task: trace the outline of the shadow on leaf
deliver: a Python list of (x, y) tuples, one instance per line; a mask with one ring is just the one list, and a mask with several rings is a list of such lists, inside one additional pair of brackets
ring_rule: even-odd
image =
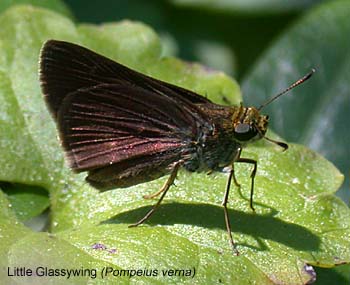
[[(232, 231), (252, 236), (257, 239), (261, 239), (272, 240), (298, 250), (318, 250), (320, 243), (320, 239), (314, 233), (302, 226), (286, 222), (269, 214), (267, 215), (262, 215), (229, 209)], [(224, 219), (223, 207), (207, 204), (196, 204), (168, 203), (161, 206), (147, 222), (147, 224), (156, 225), (166, 225), (183, 224), (199, 226), (205, 228), (226, 230)], [(108, 224), (119, 223), (125, 223), (130, 224), (134, 223), (144, 216), (151, 207), (147, 206), (122, 213), (109, 220), (103, 222)]]

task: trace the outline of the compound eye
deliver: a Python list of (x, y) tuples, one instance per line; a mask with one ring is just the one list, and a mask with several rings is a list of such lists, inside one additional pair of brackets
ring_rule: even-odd
[(235, 136), (236, 139), (240, 141), (247, 141), (251, 139), (256, 136), (258, 132), (257, 131), (252, 125), (244, 123), (240, 123), (236, 125), (234, 130)]
[(241, 123), (235, 126), (235, 132), (238, 134), (243, 134), (249, 132), (251, 128), (249, 124), (243, 123)]

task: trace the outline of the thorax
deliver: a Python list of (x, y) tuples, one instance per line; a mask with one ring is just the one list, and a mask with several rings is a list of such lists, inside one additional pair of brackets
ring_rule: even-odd
[(212, 105), (206, 104), (198, 106), (208, 115), (208, 121), (211, 123), (203, 127), (202, 125), (198, 126), (198, 133), (194, 141), (192, 141), (188, 151), (187, 159), (185, 159), (184, 167), (189, 171), (194, 171), (198, 172), (205, 171), (220, 171), (225, 167), (229, 165), (234, 161), (241, 146), (234, 138), (232, 124), (232, 117), (234, 114), (236, 107), (229, 107), (217, 105)]

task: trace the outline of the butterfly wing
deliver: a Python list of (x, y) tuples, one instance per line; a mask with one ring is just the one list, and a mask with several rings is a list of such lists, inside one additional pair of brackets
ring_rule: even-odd
[(78, 171), (84, 171), (102, 167), (139, 157), (170, 152), (174, 154), (174, 159), (178, 159), (183, 148), (187, 148), (198, 136), (197, 124), (201, 119), (192, 105), (180, 105), (173, 99), (154, 92), (150, 92), (135, 86), (112, 84), (102, 84), (97, 86), (79, 90), (68, 95), (64, 100), (58, 113), (58, 126), (60, 130), (61, 138), (72, 168)]
[(77, 45), (65, 42), (51, 40), (46, 43), (41, 51), (40, 76), (43, 93), (47, 104), (58, 125), (61, 139), (71, 167), (77, 172), (90, 171), (87, 179), (92, 185), (100, 189), (109, 189), (115, 187), (125, 187), (157, 178), (169, 172), (173, 163), (188, 160), (195, 151), (195, 146), (204, 129), (212, 128), (209, 117), (194, 103), (211, 103), (209, 100), (185, 89), (151, 78)]
[(177, 86), (152, 78), (128, 68), (127, 67), (85, 48), (78, 45), (62, 41), (51, 40), (46, 42), (41, 51), (40, 70), (40, 77), (43, 93), (50, 109), (54, 117), (56, 117), (64, 98), (69, 94), (81, 88), (86, 88), (102, 84), (116, 84), (137, 86), (149, 91), (161, 93), (165, 96), (177, 98), (179, 100), (185, 100), (194, 103), (211, 103), (209, 100), (193, 92)]

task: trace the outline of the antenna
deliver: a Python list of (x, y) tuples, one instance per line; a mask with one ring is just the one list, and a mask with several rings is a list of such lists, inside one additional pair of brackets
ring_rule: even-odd
[(273, 97), (269, 99), (258, 108), (256, 109), (259, 111), (266, 106), (275, 100), (289, 91), (294, 88), (308, 80), (315, 72), (316, 71), (313, 67), (310, 72), (295, 82), (283, 91)]

